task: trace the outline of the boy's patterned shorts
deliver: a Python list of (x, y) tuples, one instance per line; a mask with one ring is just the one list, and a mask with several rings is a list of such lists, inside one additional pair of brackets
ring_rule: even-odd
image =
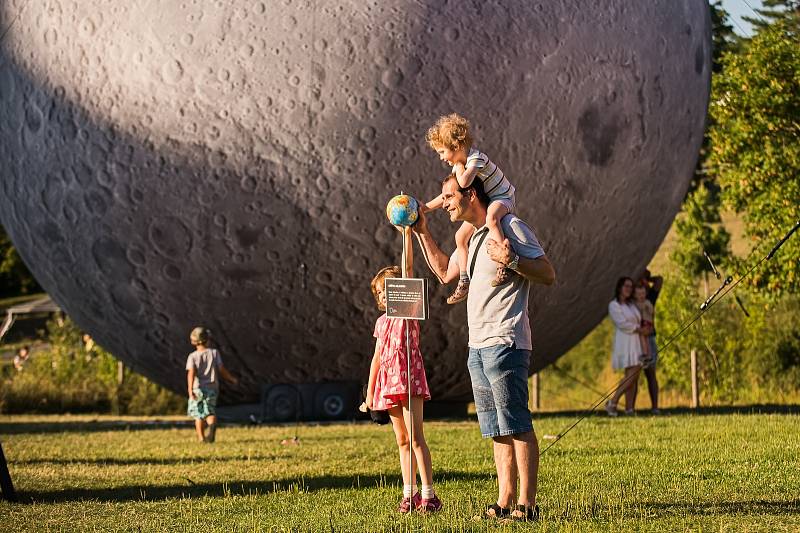
[(196, 397), (195, 401), (190, 398), (188, 402), (187, 415), (195, 419), (204, 419), (209, 416), (216, 414), (216, 408), (218, 392), (214, 389), (202, 388), (198, 388), (193, 391)]

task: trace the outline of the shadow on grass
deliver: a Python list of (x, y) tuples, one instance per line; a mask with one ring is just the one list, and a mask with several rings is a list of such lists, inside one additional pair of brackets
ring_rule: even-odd
[(789, 500), (753, 500), (725, 502), (684, 503), (670, 502), (641, 502), (634, 506), (654, 511), (660, 514), (667, 514), (672, 515), (678, 513), (703, 516), (724, 515), (748, 515), (752, 514), (787, 515), (800, 515), (800, 499), (793, 499)]
[[(766, 404), (753, 404), (755, 405), (702, 407), (695, 409), (684, 407), (661, 409), (661, 415), (653, 415), (654, 418), (681, 415), (690, 415), (697, 416), (738, 414), (743, 415), (778, 414), (800, 414), (800, 405)], [(573, 417), (579, 417), (587, 413), (588, 406), (586, 410), (577, 410), (542, 412), (534, 412), (533, 417), (534, 421), (538, 419)], [(607, 417), (602, 405), (594, 410), (593, 415)], [(650, 416), (649, 410), (637, 410), (638, 415), (644, 417)]]
[[(150, 420), (94, 420), (70, 421), (4, 422), (0, 422), (0, 435), (50, 433), (85, 432), (134, 431), (192, 427), (192, 420), (160, 420), (156, 418)], [(736, 414), (745, 415), (770, 414), (800, 414), (800, 405), (756, 404), (757, 405), (701, 407), (697, 409), (685, 408), (675, 408), (663, 409), (658, 417), (664, 417), (680, 415), (689, 415), (698, 416)], [(566, 410), (568, 411), (534, 412), (533, 421), (552, 418), (577, 418), (586, 414), (587, 410)], [(367, 420), (345, 420), (343, 421), (311, 422), (301, 422), (300, 426), (304, 431), (320, 425), (353, 424), (370, 424)], [(224, 424), (223, 427), (242, 427), (267, 428), (294, 427), (297, 423), (251, 425), (243, 424)], [(438, 422), (473, 422), (477, 424), (477, 418), (473, 415), (454, 418), (434, 418)], [(599, 416), (607, 416), (599, 406), (592, 414)], [(639, 416), (648, 417), (649, 410), (638, 410)]]
[[(365, 474), (352, 476), (339, 476), (335, 475), (300, 477), (261, 481), (232, 480), (224, 483), (195, 483), (189, 478), (177, 476), (180, 481), (170, 485), (145, 485), (125, 486), (114, 488), (69, 488), (64, 490), (26, 491), (17, 492), (20, 504), (41, 503), (53, 503), (83, 501), (117, 502), (138, 501), (158, 501), (175, 498), (189, 498), (260, 495), (283, 491), (302, 492), (310, 492), (333, 489), (362, 489), (389, 486), (394, 486), (400, 489), (402, 483), (400, 475), (385, 475)], [(491, 473), (474, 473), (458, 471), (445, 471), (435, 474), (435, 482), (440, 483), (447, 481), (487, 481), (491, 479)]]
[(249, 456), (243, 455), (213, 457), (213, 459), (200, 459), (196, 457), (168, 458), (159, 459), (145, 458), (135, 458), (125, 459), (106, 457), (91, 458), (87, 459), (81, 458), (70, 459), (52, 458), (14, 460), (12, 466), (16, 468), (22, 466), (49, 465), (58, 466), (81, 465), (108, 466), (160, 466), (183, 465), (189, 466), (195, 464), (199, 460), (215, 463), (258, 461), (273, 461), (287, 459), (274, 453), (273, 455), (253, 455)]
[[(184, 420), (163, 420), (155, 418), (147, 420), (127, 420), (123, 419), (109, 420), (92, 419), (76, 421), (36, 421), (16, 422), (12, 421), (4, 422), (0, 421), (0, 435), (17, 434), (32, 434), (65, 433), (73, 432), (84, 433), (120, 431), (159, 430), (177, 428), (194, 428), (194, 422), (188, 418)], [(222, 422), (220, 427), (277, 428), (294, 428), (299, 425), (295, 422), (259, 424)], [(341, 424), (372, 424), (367, 420), (340, 420), (336, 421), (303, 421), (299, 423), (300, 428), (304, 430), (319, 426), (327, 426)], [(57, 414), (52, 417), (57, 418)]]
[(101, 432), (114, 431), (147, 430), (193, 427), (193, 422), (188, 419), (184, 421), (170, 421), (154, 419), (138, 421), (112, 420), (59, 421), (23, 422), (0, 422), (0, 435), (19, 434), (34, 434), (80, 432)]

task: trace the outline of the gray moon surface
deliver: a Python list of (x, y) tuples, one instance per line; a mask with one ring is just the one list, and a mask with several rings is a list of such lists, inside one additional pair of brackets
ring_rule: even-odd
[[(0, 218), (36, 278), (82, 329), (137, 371), (178, 392), (184, 392), (189, 331), (199, 323), (211, 328), (227, 366), (241, 379), (222, 393), (227, 402), (255, 401), (261, 384), (366, 379), (374, 341), (371, 334), (378, 314), (368, 285), (378, 268), (399, 262), (402, 241), (383, 214), (387, 200), (402, 191), (426, 201), (438, 193), (446, 170), (424, 142), (425, 131), (440, 115), (456, 111), (472, 120), (477, 145), (501, 167), (517, 188), (517, 213), (535, 229), (558, 273), (556, 285), (532, 289), (533, 372), (555, 361), (603, 319), (617, 276), (636, 273), (650, 261), (679, 209), (693, 171), (703, 135), (710, 83), (710, 22), (706, 0), (502, 1), (201, 1), (8, 0), (0, 5), (2, 29), (11, 26), (0, 48)], [(431, 319), (423, 324), (422, 347), (434, 399), (459, 401), (472, 397), (466, 367), (466, 307), (443, 303), (451, 288), (431, 285)], [(446, 251), (452, 251), (455, 229), (442, 212), (430, 215), (432, 230)], [(417, 250), (416, 272), (430, 277)]]

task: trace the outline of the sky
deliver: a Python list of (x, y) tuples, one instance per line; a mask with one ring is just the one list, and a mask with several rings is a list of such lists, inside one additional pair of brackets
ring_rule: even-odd
[(758, 16), (751, 10), (763, 7), (761, 0), (722, 0), (722, 7), (728, 12), (733, 21), (731, 24), (735, 33), (746, 36), (752, 36), (752, 26), (741, 18), (744, 16), (755, 18)]

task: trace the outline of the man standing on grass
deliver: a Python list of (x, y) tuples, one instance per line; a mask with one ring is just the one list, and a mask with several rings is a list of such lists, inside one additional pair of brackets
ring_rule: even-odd
[[(478, 418), (482, 435), (492, 439), (499, 486), (498, 502), (487, 506), (486, 516), (516, 520), (536, 520), (539, 508), (535, 505), (537, 483), (539, 450), (528, 407), (527, 379), (532, 346), (528, 309), (530, 283), (550, 285), (555, 282), (555, 273), (531, 228), (515, 215), (509, 213), (501, 220), (505, 241), (498, 243), (487, 237), (486, 212), (489, 199), (480, 181), (475, 179), (470, 187), (462, 188), (451, 174), (442, 183), (443, 207), (448, 213), (452, 222), (469, 221), (476, 229), (469, 243), (468, 272), (471, 279), (467, 301), (469, 340), (468, 364)], [(429, 231), (424, 214), (420, 213), (419, 220), (412, 228), (420, 240), (428, 265), (443, 284), (456, 279), (460, 275), (457, 262), (443, 253)], [(495, 275), (497, 262), (519, 273), (509, 283), (493, 288), (490, 283)], [(518, 497), (516, 492), (517, 479), (520, 485)]]

